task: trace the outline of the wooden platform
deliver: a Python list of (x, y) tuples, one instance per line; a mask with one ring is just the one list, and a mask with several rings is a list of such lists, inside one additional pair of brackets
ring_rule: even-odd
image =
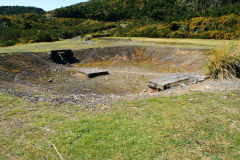
[(107, 75), (110, 73), (106, 70), (105, 70), (98, 68), (80, 68), (79, 71), (84, 74), (91, 78), (102, 75)]
[(166, 76), (156, 79), (154, 79), (150, 80), (148, 86), (153, 89), (163, 90), (169, 87), (170, 87), (170, 86), (182, 81), (189, 80), (190, 78), (191, 77), (185, 74), (183, 74), (177, 73), (179, 74), (174, 74)]

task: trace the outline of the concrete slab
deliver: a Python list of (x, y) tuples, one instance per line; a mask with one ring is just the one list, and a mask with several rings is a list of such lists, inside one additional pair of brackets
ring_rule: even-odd
[(189, 80), (190, 78), (191, 77), (185, 74), (177, 73), (178, 74), (174, 74), (162, 77), (157, 79), (153, 79), (149, 81), (148, 86), (153, 89), (163, 90), (169, 87), (170, 87), (170, 86), (182, 81)]
[(204, 75), (191, 75), (191, 78), (193, 78), (197, 79), (197, 82), (201, 82), (211, 77), (207, 75), (208, 76)]
[(79, 71), (84, 74), (91, 78), (102, 75), (107, 75), (110, 73), (106, 70), (105, 70), (98, 68), (80, 68)]

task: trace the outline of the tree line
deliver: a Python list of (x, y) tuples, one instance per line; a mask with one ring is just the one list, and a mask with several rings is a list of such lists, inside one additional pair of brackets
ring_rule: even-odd
[(16, 6), (0, 6), (0, 15), (9, 15), (20, 14), (31, 13), (40, 14), (44, 14), (45, 12), (44, 10), (40, 8), (32, 7)]
[(56, 17), (75, 18), (88, 18), (100, 20), (116, 21), (126, 19), (140, 19), (143, 17), (148, 17), (160, 21), (165, 21), (169, 22), (175, 20), (182, 20), (187, 18), (189, 19), (194, 17), (205, 16), (211, 16), (215, 17), (229, 14), (233, 14), (237, 15), (240, 14), (240, 2), (237, 0), (90, 0), (90, 1), (55, 10), (52, 12)]

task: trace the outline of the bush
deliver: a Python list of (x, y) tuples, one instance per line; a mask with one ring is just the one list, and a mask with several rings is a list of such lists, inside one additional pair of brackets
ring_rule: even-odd
[(170, 32), (171, 34), (171, 30), (168, 28), (162, 28), (158, 30), (160, 34), (160, 37), (164, 37), (165, 38), (170, 37), (168, 36)]
[(174, 31), (176, 32), (173, 32), (169, 34), (170, 38), (184, 38), (188, 37), (188, 34), (184, 32), (178, 31)]
[(224, 39), (226, 32), (224, 31), (208, 31), (207, 34), (208, 34), (208, 38), (213, 39)]
[(36, 41), (32, 40), (29, 40), (28, 43), (34, 43)]
[(207, 73), (212, 76), (211, 77), (215, 79), (218, 78), (224, 79), (233, 78), (240, 78), (240, 46), (232, 45), (228, 46), (223, 47), (221, 50), (219, 50), (213, 51), (212, 55), (211, 55), (207, 64)]
[(10, 46), (14, 45), (18, 43), (18, 40), (7, 40), (9, 41), (4, 41), (0, 42), (0, 47)]
[(178, 22), (172, 22), (171, 24), (170, 22), (169, 28), (173, 31), (177, 31), (180, 27), (180, 23)]
[(37, 37), (36, 42), (52, 42), (53, 41), (49, 33), (45, 32), (42, 32), (38, 33)]
[(106, 33), (102, 32), (104, 33), (98, 32), (97, 33), (93, 33), (92, 36), (92, 38), (107, 37), (110, 37), (114, 34), (110, 33)]

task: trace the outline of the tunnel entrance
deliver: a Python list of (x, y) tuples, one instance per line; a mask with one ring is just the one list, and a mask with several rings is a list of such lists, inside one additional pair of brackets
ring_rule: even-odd
[(69, 64), (81, 62), (79, 60), (74, 57), (72, 50), (52, 50), (50, 54), (50, 59), (54, 61), (56, 63), (66, 65), (64, 64)]

